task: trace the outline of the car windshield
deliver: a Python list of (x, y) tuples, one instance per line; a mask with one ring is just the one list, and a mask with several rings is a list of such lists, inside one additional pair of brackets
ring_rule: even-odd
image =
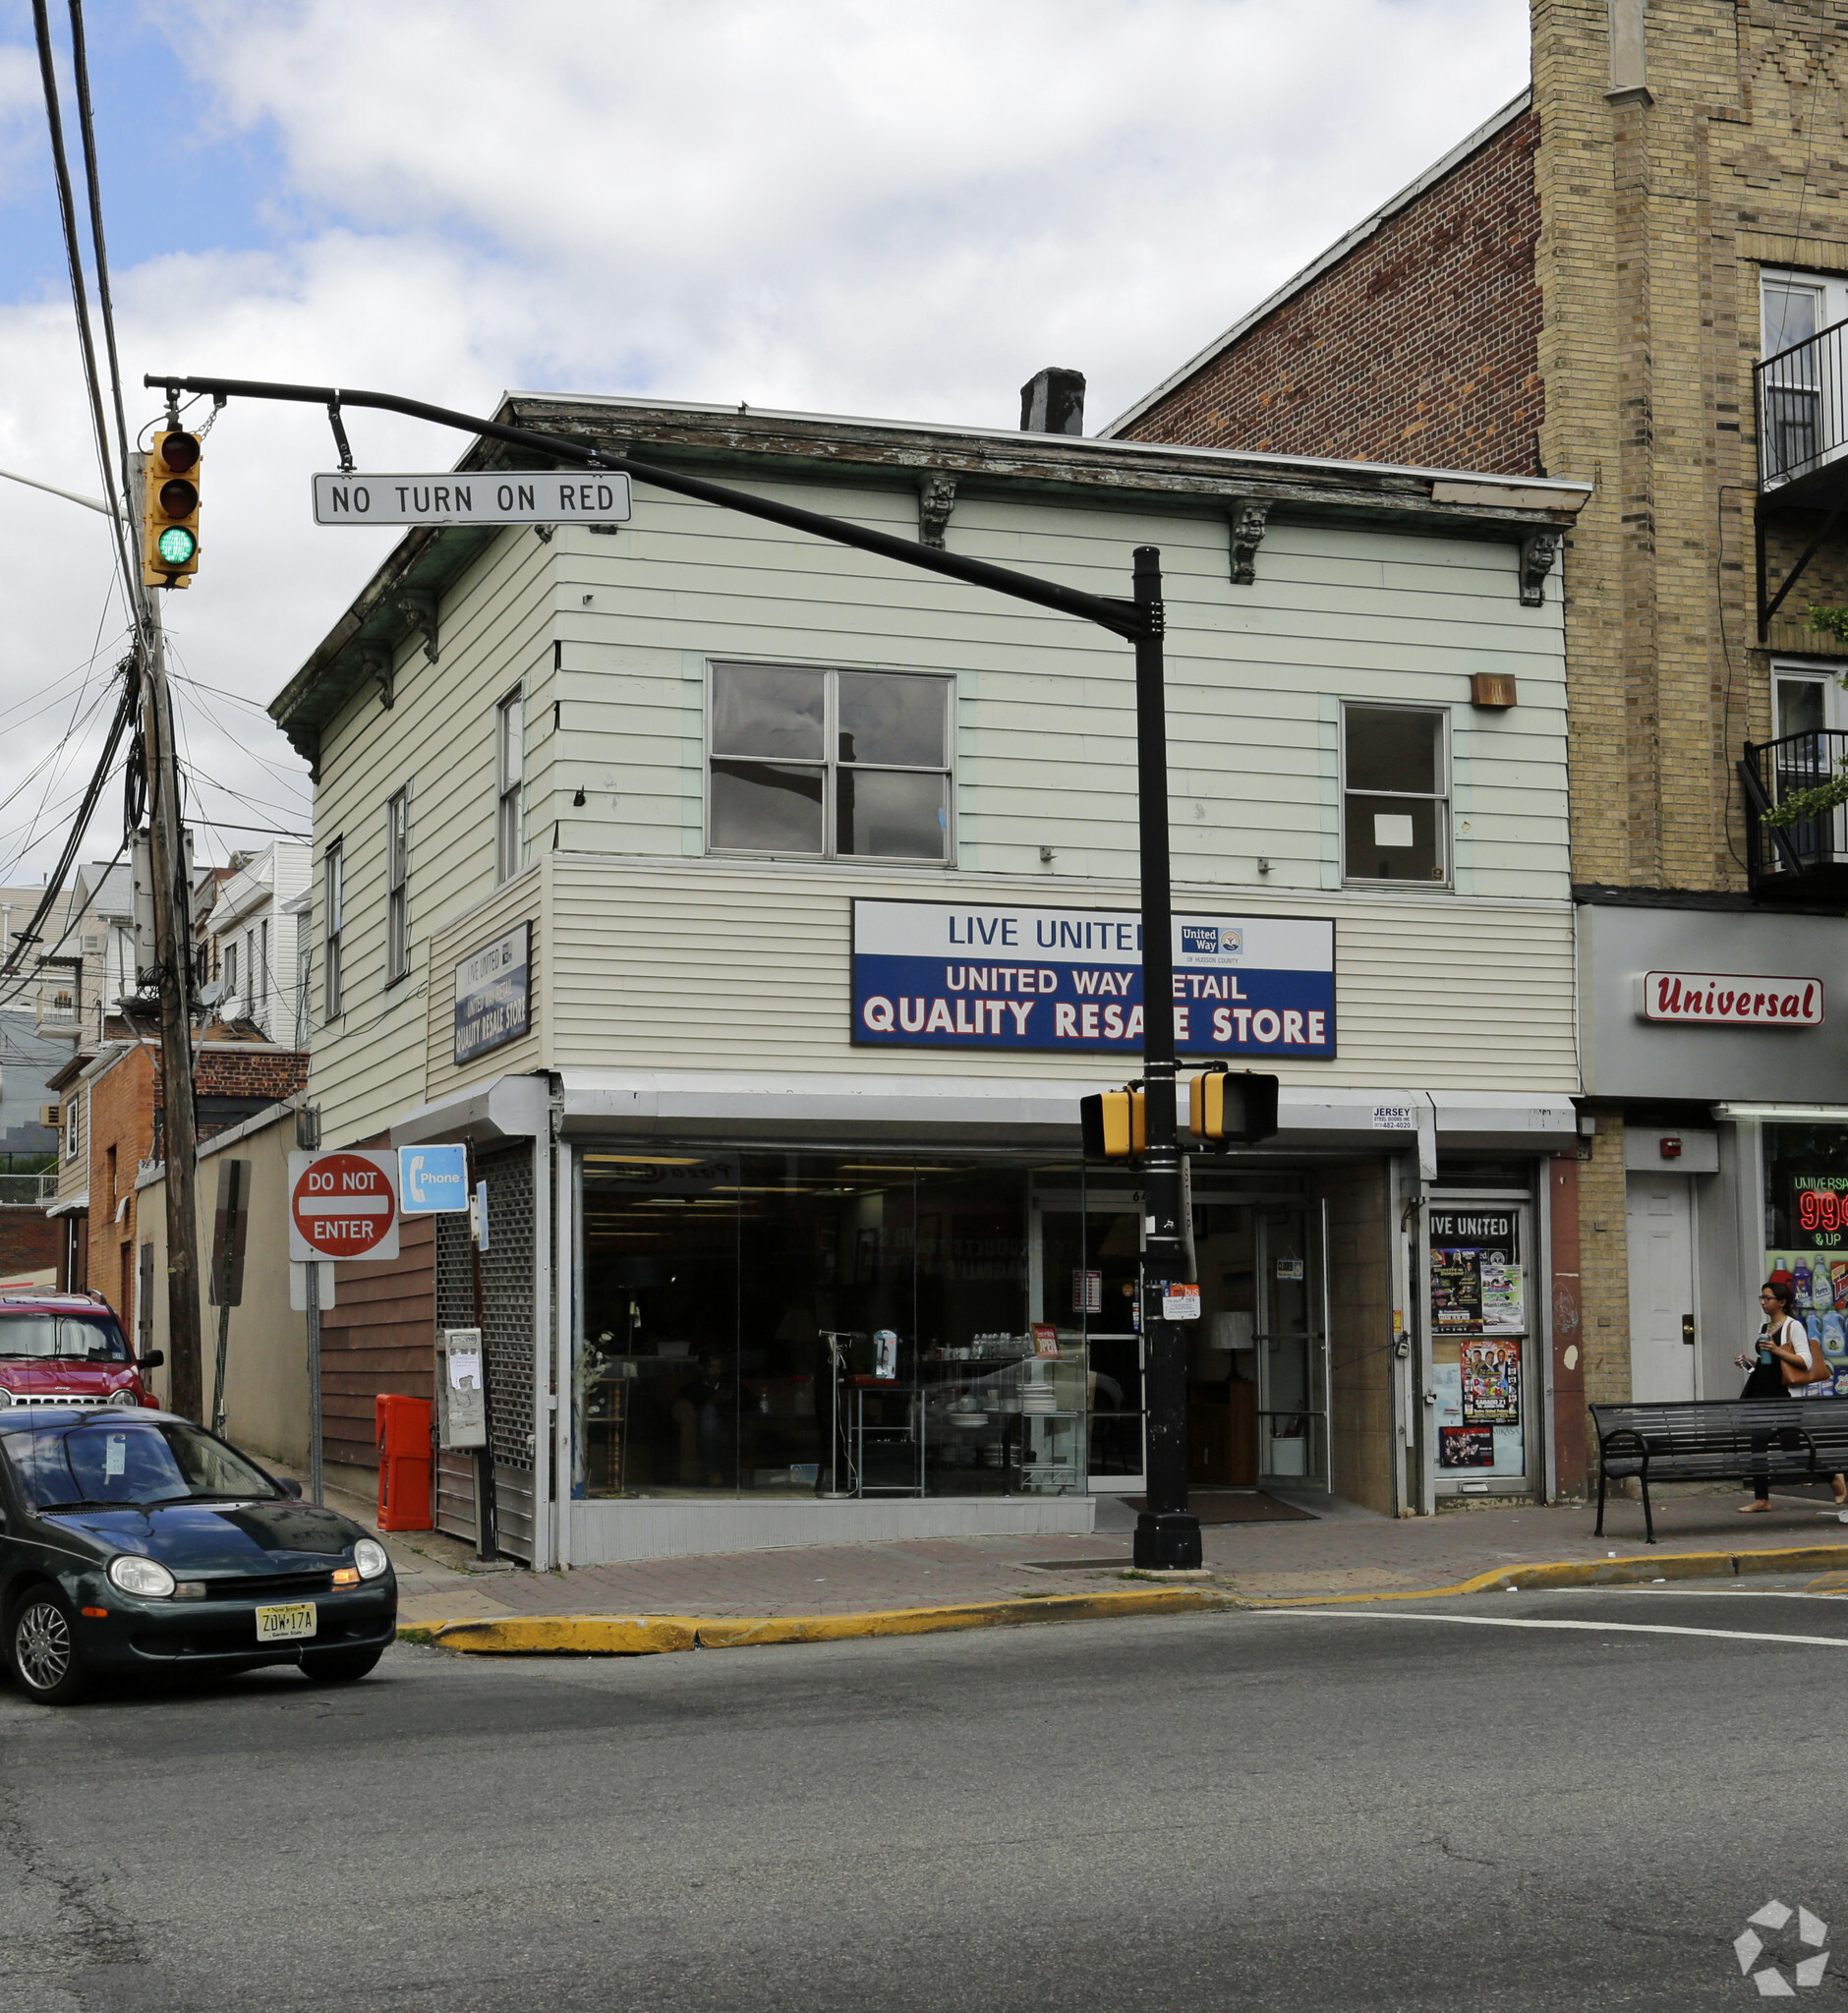
[(168, 1420), (139, 1420), (114, 1412), (106, 1416), (66, 1424), (35, 1424), (0, 1435), (7, 1460), (28, 1502), (38, 1511), (62, 1508), (144, 1507), (189, 1500), (275, 1498), (277, 1491), (262, 1473), (229, 1447), (188, 1422)]
[(0, 1359), (35, 1359), (64, 1358), (94, 1362), (118, 1362), (127, 1360), (128, 1352), (120, 1328), (107, 1315), (87, 1316), (28, 1309), (12, 1310), (0, 1308)]

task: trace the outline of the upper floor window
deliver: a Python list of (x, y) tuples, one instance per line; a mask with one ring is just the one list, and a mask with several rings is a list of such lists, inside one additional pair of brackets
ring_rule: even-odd
[(1347, 882), (1443, 884), (1450, 879), (1449, 850), (1447, 716), (1443, 710), (1359, 704), (1343, 708), (1343, 875)]
[(410, 967), (408, 921), (409, 829), (408, 816), (409, 791), (407, 787), (393, 794), (386, 805), (386, 983), (394, 983), (407, 975)]
[(228, 1007), (236, 999), (238, 994), (238, 947), (234, 940), (226, 945), (223, 951), (223, 967), (224, 990), (221, 996)]
[(497, 776), (497, 878), (504, 882), (518, 874), (524, 865), (523, 819), (524, 713), (522, 687), (518, 687), (498, 705), (496, 719)]
[(342, 950), (344, 896), (344, 866), (341, 840), (334, 840), (323, 857), (323, 1012), (327, 1019), (336, 1018), (342, 1010), (343, 995)]
[(266, 1016), (270, 990), (270, 928), (268, 919), (260, 921), (257, 935), (254, 974), (257, 1015), (260, 1020)]
[(722, 662), (713, 666), (710, 717), (709, 847), (714, 851), (943, 862), (951, 857), (951, 681), (947, 676)]
[(63, 1110), (64, 1131), (64, 1156), (67, 1161), (74, 1161), (79, 1157), (81, 1141), (80, 1123), (81, 1092), (75, 1084), (67, 1095)]

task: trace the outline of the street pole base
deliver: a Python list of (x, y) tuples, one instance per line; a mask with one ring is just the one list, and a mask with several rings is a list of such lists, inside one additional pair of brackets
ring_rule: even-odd
[(1157, 1513), (1144, 1511), (1138, 1516), (1133, 1544), (1133, 1565), (1142, 1570), (1195, 1570), (1202, 1566), (1202, 1547), (1199, 1521), (1192, 1513)]

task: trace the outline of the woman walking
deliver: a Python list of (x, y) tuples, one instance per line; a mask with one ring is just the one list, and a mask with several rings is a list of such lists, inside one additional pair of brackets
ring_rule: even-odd
[[(1754, 1356), (1740, 1355), (1734, 1361), (1749, 1372), (1740, 1398), (1747, 1400), (1826, 1397), (1832, 1390), (1832, 1375), (1820, 1349), (1794, 1314), (1794, 1286), (1785, 1278), (1774, 1278), (1763, 1284), (1760, 1300), (1764, 1317)], [(1754, 1502), (1740, 1507), (1740, 1515), (1769, 1511), (1767, 1474), (1753, 1478)], [(1837, 1508), (1848, 1507), (1848, 1479), (1839, 1473), (1829, 1477)]]

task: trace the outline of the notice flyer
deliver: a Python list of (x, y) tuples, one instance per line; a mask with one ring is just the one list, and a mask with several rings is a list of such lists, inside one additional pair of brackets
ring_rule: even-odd
[(1524, 1282), (1522, 1267), (1507, 1261), (1499, 1251), (1482, 1251), (1478, 1256), (1482, 1316), (1482, 1332), (1491, 1335), (1517, 1335), (1525, 1333)]
[(1494, 1434), (1492, 1428), (1445, 1426), (1438, 1429), (1438, 1467), (1444, 1469), (1479, 1469), (1492, 1467), (1495, 1464)]
[(1520, 1421), (1520, 1345), (1483, 1338), (1465, 1345), (1461, 1352), (1462, 1409), (1464, 1423), (1469, 1426), (1512, 1425)]
[(1483, 1294), (1478, 1252), (1473, 1249), (1433, 1249), (1431, 1253), (1431, 1290), (1434, 1332), (1441, 1334), (1473, 1335), (1481, 1333), (1483, 1318)]

